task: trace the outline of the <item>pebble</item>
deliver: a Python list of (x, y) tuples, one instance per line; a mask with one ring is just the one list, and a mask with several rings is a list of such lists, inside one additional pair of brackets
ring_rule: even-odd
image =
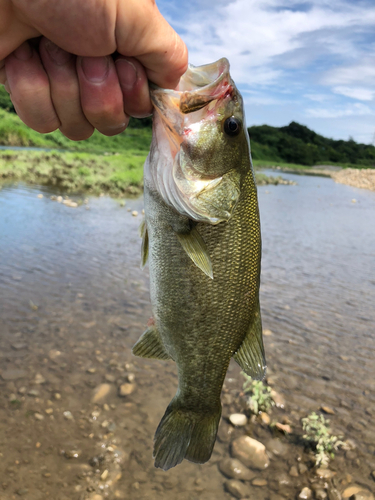
[(349, 498), (351, 500), (374, 500), (374, 497), (371, 492), (367, 490), (361, 486), (357, 485), (353, 485), (345, 489), (342, 495), (342, 498), (345, 499)]
[(290, 468), (289, 475), (293, 477), (298, 477), (299, 475), (298, 471), (296, 466), (293, 466)]
[(44, 197), (43, 194), (39, 194), (38, 193), (37, 198), (42, 199)]
[(318, 468), (316, 471), (316, 475), (324, 479), (330, 479), (336, 475), (336, 472), (331, 471), (330, 469), (322, 468)]
[(28, 395), (32, 397), (36, 397), (35, 398), (39, 397), (40, 393), (38, 390), (30, 390), (29, 392), (28, 390)]
[(28, 373), (24, 370), (18, 369), (8, 369), (10, 370), (6, 370), (2, 371), (1, 375), (2, 379), (7, 381), (10, 380), (15, 380), (26, 377)]
[(266, 480), (261, 478), (255, 478), (252, 482), (251, 484), (258, 487), (262, 487), (267, 485), (268, 484)]
[(112, 390), (113, 385), (106, 383), (102, 384), (101, 384), (94, 389), (92, 399), (91, 397), (91, 402), (94, 403), (100, 403), (98, 404), (104, 403), (106, 399), (110, 394)]
[(327, 498), (327, 494), (325, 490), (321, 489), (317, 489), (316, 491), (315, 489), (314, 495), (316, 500), (326, 500)]
[(272, 335), (272, 331), (268, 329), (264, 329), (263, 331), (263, 335), (266, 336), (270, 336)]
[(65, 200), (63, 200), (63, 204), (68, 207), (75, 208), (79, 207), (78, 206), (78, 203), (75, 202), (69, 199)]
[(366, 490), (361, 490), (361, 491), (355, 494), (350, 497), (350, 500), (374, 500), (374, 496), (373, 495), (370, 491)]
[(43, 415), (39, 413), (35, 413), (34, 416), (35, 419), (39, 421), (44, 420), (44, 416)]
[(73, 449), (71, 450), (67, 450), (63, 452), (63, 455), (68, 459), (79, 458), (80, 454), (81, 454), (81, 450), (77, 449)]
[(247, 423), (247, 419), (246, 415), (237, 413), (230, 415), (229, 420), (232, 424), (233, 425), (238, 427), (245, 426)]
[(374, 469), (371, 473), (372, 478), (375, 482), (375, 471)]
[(304, 500), (308, 500), (312, 498), (312, 492), (310, 488), (306, 487), (304, 487), (300, 493), (298, 497), (298, 499)]
[(16, 343), (11, 344), (11, 347), (15, 350), (21, 350), (27, 348), (27, 344), (25, 343), (20, 342), (16, 342)]
[(328, 499), (331, 500), (342, 500), (342, 498), (340, 494), (336, 488), (329, 488), (328, 491)]
[(287, 434), (290, 434), (292, 431), (291, 426), (288, 424), (283, 424), (279, 422), (278, 421), (275, 425), (276, 428), (281, 431)]
[(232, 456), (238, 459), (248, 467), (262, 470), (268, 467), (269, 463), (269, 459), (264, 445), (258, 441), (248, 436), (241, 436), (233, 441), (231, 447)]
[(132, 214), (131, 212), (132, 216), (138, 216), (138, 211), (134, 210), (133, 212), (132, 210)]
[(65, 411), (64, 410), (63, 415), (66, 420), (73, 420), (74, 418), (71, 412), (69, 411)]
[(128, 383), (123, 383), (119, 388), (118, 392), (119, 396), (124, 397), (130, 395), (134, 390), (136, 385)]
[(105, 377), (106, 381), (110, 383), (114, 383), (116, 381), (116, 377), (114, 375), (110, 374), (106, 374)]
[(98, 494), (93, 495), (95, 496), (90, 497), (90, 500), (104, 500), (103, 496)]
[(300, 474), (304, 474), (306, 471), (307, 473), (308, 467), (303, 463), (299, 463), (298, 465), (298, 469)]
[(245, 498), (250, 496), (250, 491), (248, 487), (243, 483), (237, 480), (232, 479), (225, 482), (225, 487), (229, 493), (233, 495), (236, 498), (240, 499)]
[(269, 425), (271, 420), (270, 416), (266, 413), (265, 412), (261, 412), (260, 415), (261, 420), (265, 425)]
[(61, 394), (60, 393), (56, 393), (55, 392), (54, 397), (56, 400), (60, 400), (61, 398)]
[(101, 475), (101, 480), (104, 481), (107, 479), (109, 472), (107, 468), (106, 471), (105, 469)]
[(287, 454), (288, 450), (288, 447), (279, 439), (273, 438), (269, 440), (268, 440), (266, 444), (267, 449), (275, 455), (278, 456), (283, 456)]
[(218, 465), (220, 472), (229, 478), (234, 479), (243, 480), (245, 481), (253, 479), (255, 474), (244, 465), (240, 460), (232, 458), (225, 458), (220, 461)]
[(320, 410), (327, 414), (335, 415), (335, 411), (331, 408), (327, 406), (322, 406), (321, 405)]
[(94, 374), (96, 373), (96, 368), (92, 367), (87, 369), (87, 373)]
[(270, 394), (275, 403), (276, 407), (280, 408), (284, 408), (285, 406), (285, 399), (278, 393), (273, 389), (272, 389)]
[(62, 196), (57, 196), (56, 201), (60, 203), (64, 200), (63, 199)]
[(28, 493), (28, 489), (26, 488), (21, 488), (17, 490), (16, 491), (17, 495), (22, 496), (27, 494)]
[(33, 383), (36, 384), (43, 384), (47, 381), (46, 380), (43, 376), (43, 375), (39, 373), (38, 372), (35, 376)]

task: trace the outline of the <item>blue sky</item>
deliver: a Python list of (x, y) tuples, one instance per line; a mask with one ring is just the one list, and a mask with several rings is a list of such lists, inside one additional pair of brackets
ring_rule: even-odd
[(244, 98), (248, 125), (268, 124), (275, 126), (283, 126), (294, 120), (306, 125), (320, 134), (337, 139), (348, 139), (350, 135), (358, 142), (375, 143), (375, 0), (315, 0), (311, 1), (279, 0), (187, 0), (157, 0), (158, 8), (188, 45), (190, 62), (195, 65), (212, 62), (224, 56), (231, 62), (231, 74)]

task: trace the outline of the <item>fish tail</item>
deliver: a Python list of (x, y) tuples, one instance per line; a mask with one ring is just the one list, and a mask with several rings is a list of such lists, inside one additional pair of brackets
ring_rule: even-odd
[(184, 407), (177, 395), (169, 405), (156, 431), (154, 441), (154, 449), (155, 467), (167, 470), (181, 463), (184, 458), (195, 463), (204, 463), (208, 461), (211, 456), (215, 441), (221, 414), (221, 405), (209, 411), (190, 410)]

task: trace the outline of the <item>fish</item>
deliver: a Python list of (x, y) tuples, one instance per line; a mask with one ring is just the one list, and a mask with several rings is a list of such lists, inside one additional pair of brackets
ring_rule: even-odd
[(249, 137), (245, 122), (243, 100), (230, 75), (228, 59), (223, 58), (215, 62), (197, 67), (190, 65), (174, 91), (153, 86), (150, 93), (154, 108), (152, 144), (144, 168), (144, 203), (145, 217), (140, 229), (142, 239), (141, 266), (149, 262), (151, 300), (153, 315), (148, 327), (133, 348), (133, 354), (140, 357), (175, 361), (178, 374), (178, 388), (155, 432), (153, 455), (156, 467), (167, 470), (181, 463), (184, 459), (199, 464), (207, 462), (211, 457), (222, 412), (221, 391), (230, 360), (234, 358), (244, 372), (255, 379), (264, 378), (266, 368), (259, 297), (261, 253), (261, 238), (257, 191), (251, 157)]

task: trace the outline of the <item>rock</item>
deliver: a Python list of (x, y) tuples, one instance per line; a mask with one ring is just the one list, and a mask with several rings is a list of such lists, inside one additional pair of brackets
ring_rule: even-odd
[(236, 498), (240, 499), (245, 498), (250, 496), (250, 491), (248, 487), (243, 483), (237, 480), (232, 479), (225, 482), (225, 486), (226, 490)]
[(325, 490), (323, 489), (318, 489), (314, 491), (314, 496), (316, 500), (326, 500), (327, 498), (327, 494)]
[(287, 434), (290, 434), (292, 431), (291, 426), (288, 424), (283, 424), (279, 422), (278, 421), (275, 425), (276, 428), (281, 431)]
[(337, 489), (332, 487), (332, 488), (330, 487), (327, 492), (328, 494), (328, 499), (331, 500), (341, 500), (342, 497), (341, 496)]
[(57, 196), (56, 201), (60, 203), (64, 200), (63, 199), (62, 196)]
[(306, 487), (304, 487), (300, 493), (298, 497), (298, 499), (304, 500), (308, 500), (312, 498), (312, 492), (310, 488)]
[(110, 383), (114, 383), (116, 381), (116, 377), (114, 375), (110, 374), (106, 374), (105, 377), (106, 381)]
[(370, 491), (366, 490), (359, 491), (361, 492), (355, 494), (350, 497), (350, 500), (374, 500), (374, 496), (373, 495)]
[(299, 475), (298, 470), (296, 466), (292, 466), (289, 472), (289, 475), (293, 477), (298, 477)]
[(286, 455), (288, 451), (288, 447), (281, 440), (276, 438), (271, 438), (273, 439), (268, 440), (266, 444), (266, 448), (275, 455), (278, 456), (282, 456)]
[(264, 329), (263, 331), (263, 335), (266, 336), (270, 336), (272, 335), (272, 331), (268, 329)]
[(298, 468), (299, 474), (305, 474), (303, 473), (307, 472), (308, 468), (304, 463), (300, 462), (298, 465)]
[(270, 416), (266, 413), (265, 412), (261, 412), (260, 415), (261, 420), (265, 425), (269, 425), (271, 420)]
[(43, 194), (39, 194), (38, 193), (37, 198), (42, 199), (44, 197)]
[(230, 425), (229, 425), (224, 421), (222, 421), (219, 427), (219, 428), (217, 436), (219, 441), (223, 443), (226, 443), (230, 441), (232, 433), (234, 432), (234, 428)]
[(258, 441), (248, 436), (241, 436), (233, 441), (231, 446), (232, 456), (235, 458), (237, 458), (248, 467), (257, 469), (261, 470), (267, 468), (269, 464), (269, 459), (266, 453), (266, 449), (264, 445)]
[(229, 478), (234, 479), (243, 480), (245, 481), (253, 479), (255, 474), (250, 470), (240, 461), (236, 459), (232, 458), (226, 458), (221, 460), (218, 465), (220, 472)]
[(232, 425), (240, 427), (241, 426), (245, 426), (247, 423), (247, 419), (246, 415), (237, 413), (230, 415), (229, 420), (232, 424)]
[(18, 342), (14, 342), (16, 343), (12, 343), (11, 346), (14, 350), (20, 350), (25, 349), (27, 348), (27, 344), (26, 343)]
[(42, 374), (38, 373), (35, 376), (33, 383), (38, 385), (40, 384), (44, 384), (46, 381)]
[(35, 413), (34, 416), (35, 419), (39, 421), (40, 421), (44, 420), (44, 416), (43, 415), (39, 413)]
[(255, 486), (260, 487), (267, 486), (267, 484), (268, 484), (266, 480), (261, 478), (255, 478), (252, 482), (251, 484)]
[(64, 410), (63, 415), (66, 420), (73, 420), (74, 418), (71, 412), (69, 411), (65, 411)]
[(107, 479), (109, 473), (108, 469), (105, 469), (101, 475), (100, 478), (103, 482), (104, 481)]
[(276, 407), (280, 408), (284, 408), (285, 406), (285, 399), (278, 393), (273, 389), (272, 389), (270, 394), (275, 403)]
[(342, 495), (342, 496), (344, 499), (349, 498), (351, 498), (351, 496), (355, 495), (363, 491), (363, 489), (361, 486), (357, 485), (353, 485), (345, 489)]
[(291, 480), (290, 476), (286, 473), (282, 471), (273, 475), (272, 478), (273, 481), (272, 488), (273, 489), (277, 491), (281, 489), (285, 489), (285, 488), (290, 486), (291, 482)]
[(90, 497), (90, 500), (104, 500), (104, 497), (102, 495), (96, 494), (94, 496)]
[(138, 216), (138, 211), (134, 211), (136, 210), (132, 211), (132, 216)]
[(62, 202), (65, 206), (73, 208), (77, 208), (78, 207), (78, 203), (75, 202), (69, 199), (65, 199), (67, 200), (63, 200), (63, 202)]
[(29, 490), (26, 488), (21, 488), (17, 490), (16, 491), (17, 495), (22, 496), (27, 494)]
[(330, 479), (337, 474), (336, 473), (336, 472), (331, 471), (330, 469), (322, 468), (318, 468), (316, 471), (316, 475), (324, 479)]
[(134, 390), (136, 385), (128, 383), (123, 383), (119, 388), (118, 393), (120, 397), (124, 397), (130, 395)]
[(2, 379), (6, 381), (11, 380), (15, 380), (26, 377), (28, 373), (24, 370), (18, 369), (8, 369), (10, 370), (6, 370), (2, 371), (1, 375)]
[(104, 403), (113, 390), (113, 386), (111, 384), (105, 383), (101, 384), (94, 389), (92, 399), (91, 397), (91, 402), (93, 403), (100, 404)]
[(331, 408), (327, 406), (322, 406), (321, 405), (320, 410), (327, 414), (335, 415), (335, 411)]
[(29, 392), (28, 390), (28, 395), (32, 397), (36, 397), (35, 398), (39, 397), (40, 393), (38, 390), (30, 390)]
[(68, 459), (79, 458), (79, 457), (81, 454), (82, 453), (81, 450), (73, 448), (74, 449), (67, 450), (62, 452), (65, 457), (66, 458)]

